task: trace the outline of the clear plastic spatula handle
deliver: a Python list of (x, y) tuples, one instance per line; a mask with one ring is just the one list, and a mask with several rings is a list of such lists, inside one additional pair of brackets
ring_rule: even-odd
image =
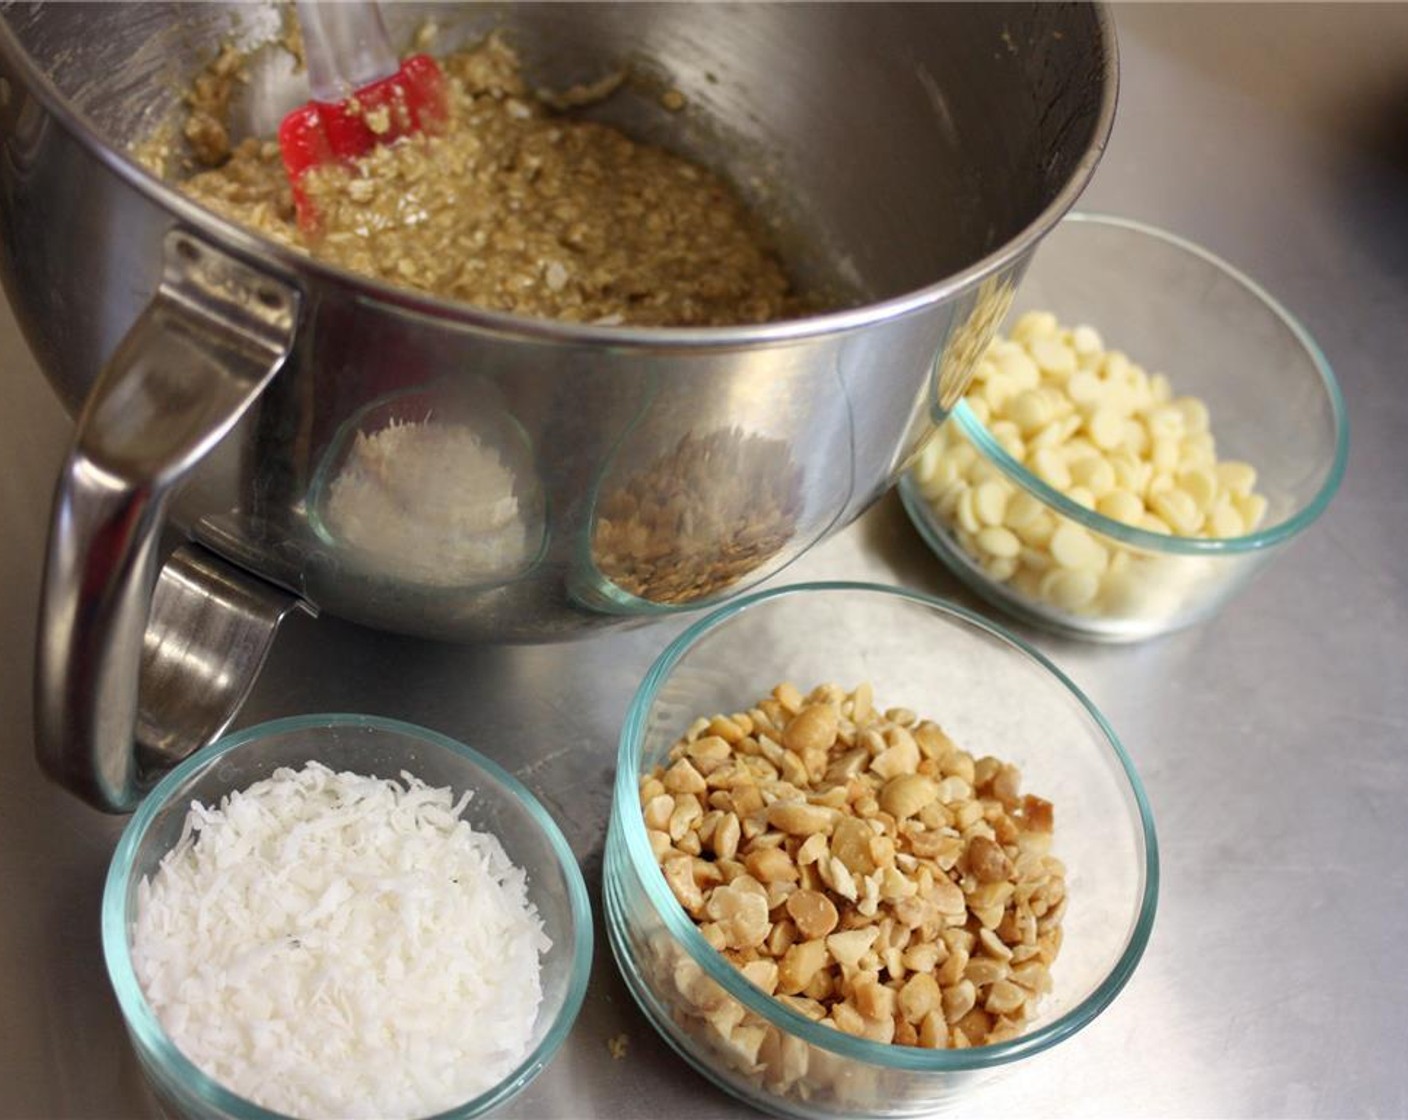
[(341, 102), (353, 95), (356, 90), (389, 77), (398, 71), (399, 60), (389, 41), (378, 4), (372, 0), (296, 0), (296, 10), (302, 34), (310, 92), (315, 100), (326, 103)]

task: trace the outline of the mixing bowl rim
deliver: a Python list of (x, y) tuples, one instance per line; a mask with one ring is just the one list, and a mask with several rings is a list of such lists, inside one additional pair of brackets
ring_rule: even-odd
[[(1143, 551), (1186, 556), (1213, 556), (1248, 553), (1271, 548), (1299, 534), (1321, 516), (1341, 485), (1347, 464), (1349, 440), (1348, 417), (1343, 395), (1328, 359), (1305, 327), (1285, 307), (1250, 276), (1197, 243), (1147, 222), (1103, 213), (1079, 211), (1067, 215), (1059, 225), (1109, 228), (1160, 241), (1199, 259), (1227, 277), (1263, 305), (1300, 346), (1316, 372), (1329, 405), (1335, 432), (1335, 446), (1329, 469), (1316, 494), (1291, 516), (1250, 534), (1229, 538), (1195, 538), (1154, 532), (1111, 519), (1080, 504), (1042, 480), (1012, 456), (1002, 446), (964, 400), (950, 414), (962, 434), (1010, 480), (1064, 516), (1090, 530)], [(910, 472), (906, 472), (900, 484), (927, 520), (932, 517), (928, 503), (916, 494)]]
[(9, 58), (26, 86), (89, 154), (133, 189), (186, 225), (212, 238), (216, 245), (236, 253), (257, 267), (275, 266), (301, 285), (312, 279), (441, 323), (499, 336), (562, 344), (603, 344), (623, 350), (718, 350), (795, 341), (851, 331), (902, 317), (941, 303), (1021, 260), (1060, 220), (1085, 189), (1109, 142), (1118, 97), (1119, 53), (1113, 16), (1106, 2), (1092, 3), (1101, 80), (1100, 103), (1089, 141), (1056, 195), (1009, 239), (967, 267), (924, 287), (854, 308), (771, 323), (721, 327), (642, 327), (583, 324), (498, 312), (397, 287), (335, 266), (256, 234), (194, 202), (105, 139), (87, 117), (68, 101), (22, 46), (7, 20), (0, 14), (0, 58)]
[[(1111, 1003), (1131, 977), (1147, 946), (1157, 907), (1160, 880), (1158, 848), (1150, 802), (1129, 755), (1103, 714), (1069, 677), (1040, 652), (998, 624), (958, 604), (902, 587), (855, 581), (814, 581), (780, 586), (743, 596), (703, 617), (677, 636), (650, 666), (630, 704), (621, 732), (612, 811), (630, 865), (667, 932), (708, 975), (748, 1010), (806, 1042), (849, 1059), (904, 1071), (937, 1073), (989, 1068), (1040, 1053), (1087, 1026)], [(1007, 1042), (961, 1050), (906, 1047), (854, 1037), (811, 1021), (754, 986), (709, 944), (669, 890), (647, 836), (638, 801), (639, 749), (643, 741), (648, 712), (660, 688), (698, 641), (740, 614), (780, 598), (835, 592), (870, 594), (905, 600), (943, 618), (946, 623), (958, 622), (982, 632), (1043, 671), (1084, 710), (1119, 765), (1138, 812), (1137, 836), (1142, 841), (1144, 882), (1137, 915), (1116, 964), (1087, 997), (1048, 1024)]]
[[(101, 934), (107, 970), (127, 1028), (164, 1073), (225, 1114), (247, 1120), (287, 1120), (284, 1114), (264, 1108), (224, 1086), (194, 1064), (172, 1041), (142, 991), (131, 960), (127, 898), (135, 854), (158, 813), (171, 806), (171, 797), (192, 775), (215, 766), (229, 753), (269, 737), (304, 731), (338, 728), (391, 732), (454, 754), (502, 785), (541, 830), (565, 878), (573, 941), (568, 985), (563, 1002), (542, 1040), (502, 1080), (479, 1095), (424, 1120), (463, 1120), (484, 1114), (519, 1092), (543, 1070), (567, 1037), (583, 1005), (594, 951), (593, 914), (580, 866), (559, 826), (532, 792), (499, 764), (451, 737), (407, 721), (355, 713), (319, 713), (270, 720), (227, 735), (208, 748), (196, 752), (166, 774), (143, 801), (123, 831), (109, 865), (101, 905)], [(533, 877), (529, 875), (531, 902)]]

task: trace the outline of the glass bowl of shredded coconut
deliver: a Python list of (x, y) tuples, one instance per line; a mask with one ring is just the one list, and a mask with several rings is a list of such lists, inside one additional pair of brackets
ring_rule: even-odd
[(528, 1084), (556, 1053), (581, 1007), (592, 954), (592, 917), (579, 867), (562, 833), (530, 792), (496, 764), (445, 736), (404, 723), (357, 715), (321, 715), (274, 721), (234, 734), (173, 770), (143, 803), (118, 844), (103, 900), (103, 940), (108, 969), (138, 1058), (158, 1098), (173, 1114), (197, 1117), (470, 1117), (495, 1108)]

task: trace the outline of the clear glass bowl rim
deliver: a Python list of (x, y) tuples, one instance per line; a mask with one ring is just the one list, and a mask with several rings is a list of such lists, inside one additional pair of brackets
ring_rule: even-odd
[[(1290, 517), (1260, 531), (1234, 538), (1191, 538), (1153, 532), (1114, 520), (1084, 507), (1045, 482), (1007, 453), (962, 399), (949, 416), (975, 447), (1013, 482), (1065, 516), (1092, 531), (1147, 552), (1180, 555), (1221, 555), (1251, 552), (1271, 548), (1304, 530), (1321, 515), (1341, 485), (1347, 462), (1349, 435), (1347, 414), (1342, 394), (1329, 362), (1309, 333), (1287, 309), (1249, 276), (1201, 246), (1169, 231), (1132, 219), (1092, 212), (1070, 212), (1052, 232), (1067, 224), (1110, 227), (1157, 240), (1197, 258), (1224, 274), (1263, 304), (1303, 348), (1318, 373), (1334, 419), (1335, 446), (1332, 464), (1320, 488), (1307, 504)], [(899, 485), (907, 506), (918, 507), (924, 522), (930, 518), (927, 505), (915, 492), (910, 473), (906, 472)]]
[(544, 833), (562, 869), (567, 884), (574, 939), (569, 989), (556, 1019), (540, 1043), (501, 1082), (478, 1096), (425, 1120), (459, 1120), (484, 1114), (516, 1094), (537, 1076), (566, 1039), (582, 1006), (593, 957), (593, 920), (589, 897), (577, 860), (556, 822), (532, 793), (500, 765), (451, 737), (405, 721), (348, 712), (296, 716), (264, 722), (228, 735), (209, 748), (197, 752), (172, 769), (141, 803), (119, 840), (106, 877), (101, 914), (103, 948), (109, 975), (129, 1030), (135, 1033), (165, 1072), (225, 1114), (245, 1120), (287, 1120), (283, 1114), (268, 1110), (226, 1088), (192, 1063), (171, 1041), (142, 991), (131, 962), (125, 904), (135, 852), (159, 811), (165, 808), (175, 790), (197, 771), (215, 765), (227, 754), (251, 742), (274, 735), (328, 727), (380, 730), (414, 738), (462, 757), (501, 783), (517, 798)]
[[(1159, 862), (1152, 813), (1144, 787), (1118, 737), (1098, 709), (1065, 674), (1039, 652), (997, 624), (958, 605), (905, 588), (853, 581), (818, 581), (781, 586), (744, 596), (705, 616), (675, 638), (646, 673), (629, 708), (621, 733), (613, 809), (629, 862), (666, 929), (714, 981), (751, 1012), (808, 1043), (846, 1058), (880, 1067), (924, 1073), (942, 1073), (989, 1068), (1040, 1053), (1087, 1026), (1118, 995), (1142, 957), (1152, 929), (1158, 898)], [(1083, 707), (1101, 731), (1128, 782), (1137, 805), (1145, 854), (1145, 881), (1138, 916), (1123, 952), (1106, 978), (1085, 999), (1049, 1024), (1008, 1042), (961, 1050), (933, 1050), (873, 1042), (820, 1025), (793, 1011), (749, 982), (708, 944), (681, 907), (661, 875), (640, 814), (627, 809), (637, 803), (638, 748), (644, 736), (646, 716), (659, 689), (688, 651), (703, 637), (744, 612), (782, 597), (835, 592), (870, 594), (902, 599), (979, 628), (1047, 672)]]

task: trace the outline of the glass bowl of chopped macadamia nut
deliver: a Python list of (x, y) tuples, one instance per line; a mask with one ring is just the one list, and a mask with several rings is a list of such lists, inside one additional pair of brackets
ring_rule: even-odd
[(603, 874), (609, 943), (628, 986), (651, 1022), (687, 1061), (722, 1088), (772, 1113), (801, 1117), (918, 1116), (950, 1106), (987, 1078), (1012, 1070), (1088, 1024), (1113, 1001), (1142, 956), (1154, 918), (1159, 870), (1153, 824), (1143, 788), (1114, 733), (1088, 700), (1043, 657), (977, 615), (916, 593), (868, 584), (824, 583), (782, 587), (745, 598), (697, 622), (662, 654), (640, 686), (624, 725)]
[(493, 1110), (530, 1083), (558, 1051), (581, 1007), (593, 953), (589, 899), (575, 857), (556, 824), (532, 794), (498, 765), (441, 734), (400, 722), (358, 715), (316, 715), (269, 722), (231, 735), (172, 770), (138, 808), (114, 854), (103, 898), (102, 925), (106, 963), (134, 1049), (154, 1093), (169, 1115), (198, 1118), (466, 1118)]
[(981, 360), (964, 400), (926, 446), (900, 484), (901, 496), (911, 519), (934, 552), (977, 593), (1020, 619), (1074, 636), (1113, 641), (1137, 640), (1198, 623), (1214, 614), (1325, 509), (1341, 482), (1349, 436), (1343, 403), (1331, 368), (1307, 332), (1255, 282), (1198, 246), (1149, 226), (1118, 218), (1073, 214), (1043, 244), (1021, 284), (1008, 320)]

